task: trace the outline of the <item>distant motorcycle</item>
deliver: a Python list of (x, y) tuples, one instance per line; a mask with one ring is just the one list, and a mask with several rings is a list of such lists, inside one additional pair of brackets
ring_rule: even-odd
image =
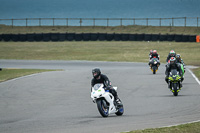
[[(123, 104), (117, 105), (117, 104), (114, 99), (114, 97), (109, 91), (108, 89), (108, 91), (104, 89), (104, 85), (102, 84), (95, 84), (93, 88), (92, 87), (91, 97), (94, 103), (98, 104), (97, 105), (98, 110), (100, 114), (104, 117), (108, 117), (110, 115), (108, 114), (114, 113), (119, 116), (121, 116), (124, 112)], [(112, 87), (116, 90), (117, 90), (117, 87)]]
[(172, 69), (169, 75), (168, 81), (169, 87), (170, 85), (170, 90), (171, 90), (174, 96), (178, 96), (178, 93), (181, 89), (181, 76), (180, 76), (178, 71), (176, 69)]
[(151, 62), (150, 63), (150, 68), (154, 75), (155, 74), (156, 74), (157, 71), (160, 64), (159, 60), (157, 59), (159, 58), (152, 58)]

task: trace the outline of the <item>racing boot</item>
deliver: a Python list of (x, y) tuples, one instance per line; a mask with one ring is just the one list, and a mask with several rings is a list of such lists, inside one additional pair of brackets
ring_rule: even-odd
[(121, 100), (120, 100), (118, 96), (115, 97), (115, 101), (117, 105), (118, 106), (122, 106)]

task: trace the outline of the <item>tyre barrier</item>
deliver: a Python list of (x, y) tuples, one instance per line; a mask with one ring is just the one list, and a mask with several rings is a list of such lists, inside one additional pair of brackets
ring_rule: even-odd
[(106, 39), (108, 41), (112, 41), (114, 38), (114, 34), (107, 34)]
[(137, 41), (137, 34), (129, 34), (129, 41)]
[(146, 34), (137, 34), (137, 41), (143, 41), (144, 39), (144, 35)]
[(114, 39), (113, 37), (114, 41), (121, 41), (121, 34), (115, 34), (114, 32)]
[(52, 33), (50, 34), (51, 38), (51, 41), (58, 41), (59, 39), (59, 33)]
[(83, 41), (90, 41), (91, 40), (91, 36), (90, 33), (84, 33), (82, 34), (83, 38)]
[(151, 41), (152, 39), (152, 34), (145, 34), (144, 37), (144, 41)]
[(192, 35), (172, 34), (132, 34), (108, 33), (39, 33), (41, 34), (33, 33), (29, 33), (27, 34), (0, 34), (0, 41), (20, 41), (22, 42), (27, 41), (31, 42), (36, 41), (46, 41), (44, 42), (53, 41), (113, 41), (111, 40), (118, 41), (166, 41), (185, 42), (196, 42), (196, 35)]
[(43, 36), (43, 41), (47, 42), (51, 40), (51, 38), (50, 33), (44, 33)]
[(66, 39), (66, 34), (64, 33), (60, 33), (58, 39), (59, 37), (58, 41), (65, 41)]
[(98, 39), (99, 41), (103, 41), (107, 40), (107, 33), (99, 33), (98, 35)]

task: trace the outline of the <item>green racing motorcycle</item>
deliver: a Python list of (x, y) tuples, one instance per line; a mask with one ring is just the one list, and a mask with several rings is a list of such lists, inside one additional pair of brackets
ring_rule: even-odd
[[(182, 84), (181, 82), (182, 78), (179, 73), (176, 69), (172, 69), (169, 75), (168, 81), (169, 87), (170, 85), (170, 90), (171, 90), (174, 96), (178, 96), (178, 92), (181, 90)], [(183, 74), (182, 77), (184, 75), (184, 71), (182, 70)]]

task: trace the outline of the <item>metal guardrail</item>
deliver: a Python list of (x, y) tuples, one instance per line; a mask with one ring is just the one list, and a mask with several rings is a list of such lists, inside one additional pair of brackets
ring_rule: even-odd
[(199, 27), (199, 17), (177, 17), (175, 18), (31, 18), (11, 19), (0, 19), (0, 24), (8, 25), (13, 26), (27, 26), (25, 27), (32, 26), (95, 26), (121, 26), (134, 25), (153, 26), (180, 26), (189, 27), (187, 26)]

